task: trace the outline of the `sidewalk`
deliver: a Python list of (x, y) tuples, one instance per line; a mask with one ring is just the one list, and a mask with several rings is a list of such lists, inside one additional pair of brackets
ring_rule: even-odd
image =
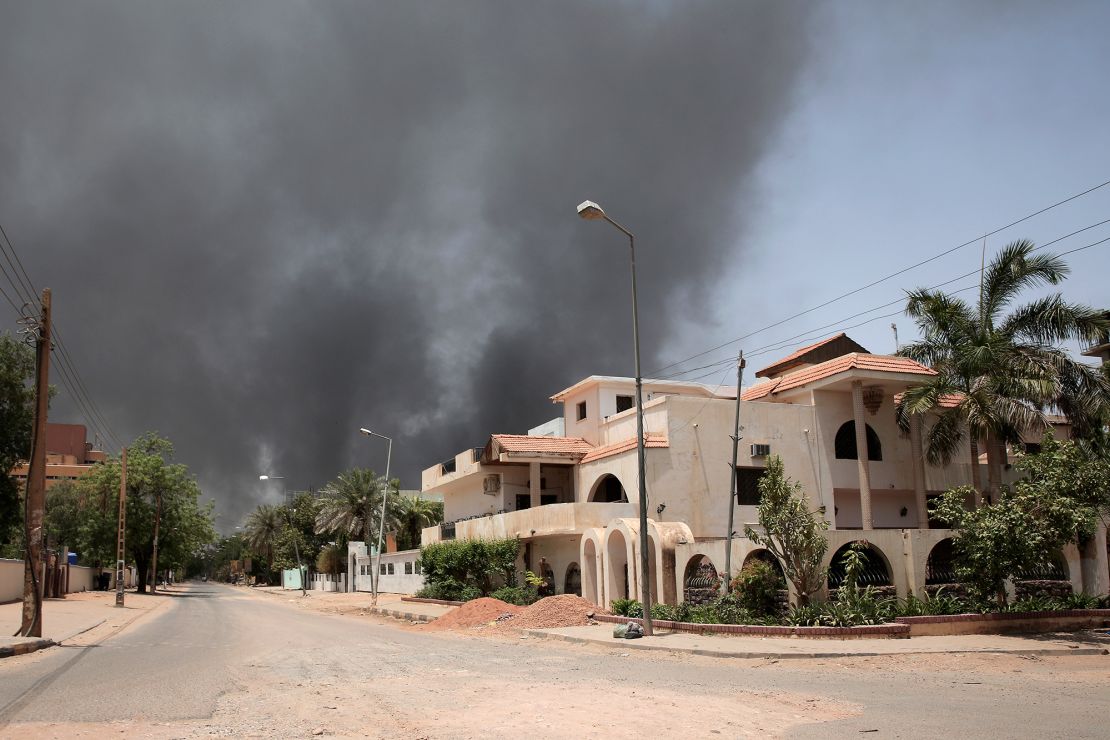
[(541, 630), (522, 630), (529, 637), (636, 650), (659, 650), (717, 657), (782, 659), (795, 658), (832, 658), (895, 655), (973, 653), (1005, 653), (1027, 655), (1100, 655), (1110, 653), (1110, 633), (1104, 629), (1067, 633), (1032, 635), (981, 635), (925, 636), (906, 639), (810, 639), (661, 632), (651, 637), (632, 639), (615, 638), (612, 634), (614, 625), (602, 625)]
[(122, 626), (146, 612), (164, 603), (164, 596), (139, 595), (130, 591), (125, 595), (125, 608), (117, 609), (114, 605), (116, 592), (85, 592), (70, 594), (64, 599), (46, 599), (43, 603), (43, 638), (10, 636), (20, 628), (22, 618), (22, 601), (0, 605), (0, 653), (0, 658), (29, 653), (58, 644), (106, 623), (110, 626)]
[(408, 621), (425, 622), (432, 621), (456, 607), (425, 603), (402, 601), (402, 594), (379, 594), (377, 607), (371, 606), (371, 594), (367, 592), (326, 592), (309, 590), (303, 597), (299, 589), (286, 590), (275, 586), (253, 587), (249, 591), (286, 599), (298, 606), (326, 613), (349, 614), (376, 614)]

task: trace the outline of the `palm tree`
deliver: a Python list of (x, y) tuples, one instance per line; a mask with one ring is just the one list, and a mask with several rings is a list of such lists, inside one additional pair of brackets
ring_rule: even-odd
[[(368, 469), (355, 468), (344, 473), (324, 487), (320, 511), (316, 519), (316, 530), (318, 534), (331, 533), (361, 534), (364, 542), (369, 546), (372, 541), (371, 534), (381, 515), (383, 494), (387, 491), (385, 479)], [(386, 517), (386, 528), (394, 527), (395, 517), (391, 500)], [(389, 481), (389, 491), (396, 494), (398, 481)]]
[(1023, 433), (1048, 430), (1047, 410), (1056, 408), (1076, 420), (1105, 413), (1110, 406), (1110, 380), (1096, 368), (1075, 361), (1058, 345), (1070, 340), (1095, 341), (1110, 325), (1104, 312), (1082, 304), (1067, 304), (1058, 293), (1009, 309), (1021, 291), (1044, 284), (1057, 285), (1069, 273), (1066, 265), (1057, 255), (1034, 255), (1035, 246), (1025, 239), (1008, 244), (984, 270), (977, 307), (938, 291), (919, 289), (910, 293), (905, 313), (914, 318), (923, 338), (902, 348), (899, 353), (935, 369), (938, 375), (902, 395), (899, 415), (934, 413), (936, 418), (926, 435), (926, 457), (931, 464), (949, 464), (967, 435), (970, 440), (973, 480), (978, 491), (978, 444), (985, 444), (988, 458), (988, 491), (993, 497), (998, 491), (1005, 442), (1019, 443)]
[(273, 551), (276, 541), (286, 525), (282, 517), (280, 508), (272, 505), (260, 505), (255, 511), (250, 514), (246, 522), (245, 529), (248, 544), (252, 551), (264, 556), (268, 568), (273, 569)]
[(426, 499), (416, 496), (400, 496), (396, 498), (397, 506), (396, 517), (401, 541), (398, 545), (400, 549), (412, 549), (419, 546), (421, 538), (421, 529), (439, 523), (443, 520), (443, 503)]

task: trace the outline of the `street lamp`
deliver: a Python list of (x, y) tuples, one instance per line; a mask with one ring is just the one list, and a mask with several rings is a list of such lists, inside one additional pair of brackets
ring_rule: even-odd
[[(291, 519), (287, 512), (286, 519), (291, 531), (294, 548), (298, 566), (299, 579), (302, 592), (302, 596), (306, 596), (306, 590), (305, 585), (306, 575), (299, 553), (299, 548), (297, 544), (297, 535)], [(279, 480), (285, 480), (284, 476), (278, 476), (262, 474), (258, 476), (260, 481)], [(294, 507), (293, 512), (297, 510)]]
[(360, 428), (359, 432), (367, 436), (379, 437), (388, 441), (386, 470), (385, 471), (385, 485), (383, 492), (382, 508), (377, 549), (376, 561), (371, 574), (372, 594), (372, 605), (376, 607), (378, 598), (379, 574), (380, 569), (387, 501), (388, 497), (390, 464), (391, 462), (392, 438), (372, 431), (366, 428)]
[(629, 237), (632, 290), (632, 304), (637, 422), (638, 489), (639, 497), (639, 533), (641, 578), (641, 602), (643, 606), (643, 628), (645, 636), (651, 636), (653, 632), (651, 613), (647, 519), (646, 467), (645, 462), (642, 393), (642, 382), (640, 361), (634, 242), (634, 235), (626, 228), (608, 216), (598, 204), (587, 200), (577, 207), (578, 215), (585, 220), (604, 220)]

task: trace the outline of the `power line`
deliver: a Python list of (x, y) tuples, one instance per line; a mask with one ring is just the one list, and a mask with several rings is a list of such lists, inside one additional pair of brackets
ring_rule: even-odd
[(763, 327), (737, 338), (651, 371), (647, 375), (655, 375), (676, 366), (739, 342), (750, 337), (808, 314), (875, 286), (888, 280), (992, 236), (1012, 227), (1098, 190), (1110, 184), (1110, 179), (1095, 186), (1056, 202), (995, 229), (910, 266), (898, 270), (858, 288), (846, 292), (824, 302)]
[[(58, 362), (61, 384), (69, 391), (79, 410), (95, 433), (99, 433), (108, 442), (120, 447), (123, 446), (119, 437), (115, 434), (89, 393), (58, 331), (56, 323), (52, 321), (53, 345), (58, 351)], [(15, 293), (24, 303), (36, 304), (38, 292), (28, 274), (12, 242), (0, 223), (0, 251), (9, 268), (0, 263), (0, 269)], [(21, 310), (1, 286), (0, 291), (18, 314)]]
[[(845, 322), (901, 303), (905, 301), (906, 297), (899, 297), (894, 300), (845, 317), (837, 321), (829, 323), (778, 341), (757, 348), (746, 354), (750, 357), (757, 357), (771, 352), (775, 352), (788, 346), (810, 341), (821, 336), (811, 337), (815, 332), (820, 332), (832, 327), (838, 327), (842, 331), (866, 325), (884, 318), (901, 315), (902, 311), (871, 317), (867, 321), (849, 326), (844, 326)], [(728, 356), (711, 363), (690, 368), (685, 371), (669, 374), (657, 379), (671, 379), (679, 376), (697, 372), (710, 367), (715, 368), (735, 361), (735, 357)], [(1082, 228), (1037, 246), (1033, 252), (1038, 252), (1073, 236), (1110, 222), (1110, 218)], [(973, 270), (927, 288), (927, 290), (934, 291), (938, 288), (958, 282), (967, 277), (978, 274), (979, 270)], [(1061, 252), (1056, 256), (1062, 256), (1087, 250), (1110, 241), (1110, 235), (1104, 239), (1081, 246), (1065, 252)], [(950, 296), (969, 290), (973, 286), (963, 287), (949, 293)], [(701, 376), (712, 375), (715, 371), (709, 373)]]

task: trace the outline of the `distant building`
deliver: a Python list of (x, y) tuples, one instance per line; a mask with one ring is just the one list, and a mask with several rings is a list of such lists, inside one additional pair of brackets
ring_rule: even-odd
[[(61, 481), (78, 479), (87, 473), (95, 463), (106, 461), (107, 456), (105, 452), (93, 448), (93, 444), (87, 441), (87, 430), (84, 425), (70, 424), (48, 423), (46, 431), (46, 486), (47, 490)], [(20, 487), (25, 485), (28, 474), (29, 465), (25, 460), (14, 465), (11, 475)]]

